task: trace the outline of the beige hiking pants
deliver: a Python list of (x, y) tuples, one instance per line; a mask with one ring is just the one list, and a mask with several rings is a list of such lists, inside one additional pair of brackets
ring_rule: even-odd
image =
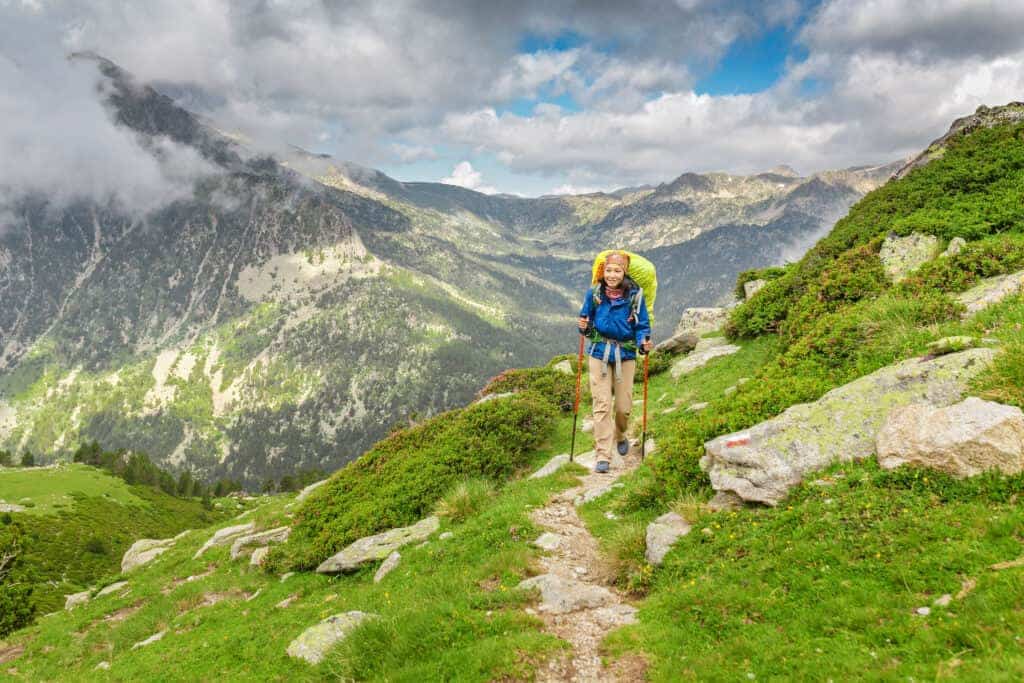
[[(603, 363), (599, 358), (589, 357), (589, 380), (593, 404), (593, 432), (597, 460), (610, 460), (613, 453), (617, 453), (614, 446), (626, 436), (632, 404), (632, 394), (635, 366), (635, 360), (625, 360), (621, 362), (620, 380), (616, 383), (613, 364), (608, 366), (606, 375), (602, 376)], [(613, 394), (614, 396), (614, 415), (613, 412)]]

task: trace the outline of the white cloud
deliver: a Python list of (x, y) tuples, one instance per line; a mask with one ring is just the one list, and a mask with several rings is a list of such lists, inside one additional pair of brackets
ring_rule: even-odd
[(116, 125), (109, 110), (103, 105), (99, 74), (95, 61), (65, 59), (60, 33), (47, 23), (44, 9), (29, 7), (24, 11), (8, 12), (0, 23), (0, 146), (0, 203), (7, 203), (28, 192), (39, 192), (57, 204), (85, 197), (104, 201), (115, 199), (127, 209), (143, 212), (191, 194), (192, 182), (199, 176), (217, 172), (192, 149), (163, 138), (144, 142), (126, 128)]
[(469, 161), (461, 161), (454, 168), (450, 175), (441, 179), (441, 183), (458, 186), (486, 194), (493, 194), (497, 192), (496, 188), (489, 186), (483, 184), (482, 174), (474, 169)]

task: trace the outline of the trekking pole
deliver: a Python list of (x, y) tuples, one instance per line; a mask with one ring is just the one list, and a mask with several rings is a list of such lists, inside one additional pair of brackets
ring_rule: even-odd
[(643, 374), (643, 415), (642, 428), (641, 451), (641, 462), (645, 457), (645, 452), (647, 436), (647, 413), (648, 391), (648, 363), (650, 352), (648, 351), (644, 353)]
[(584, 332), (580, 331), (579, 347), (577, 359), (577, 367), (575, 387), (574, 416), (570, 454), (570, 463), (574, 461), (574, 450), (576, 435), (577, 421), (579, 409), (581, 389), (582, 361), (583, 361), (585, 337)]

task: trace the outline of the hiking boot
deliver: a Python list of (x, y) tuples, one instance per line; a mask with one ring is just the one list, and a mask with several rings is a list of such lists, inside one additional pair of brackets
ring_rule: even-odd
[(620, 456), (626, 456), (630, 448), (630, 444), (628, 438), (625, 438), (618, 442), (617, 447), (617, 451)]
[(609, 473), (610, 464), (607, 460), (601, 460), (596, 462), (595, 467), (595, 473)]

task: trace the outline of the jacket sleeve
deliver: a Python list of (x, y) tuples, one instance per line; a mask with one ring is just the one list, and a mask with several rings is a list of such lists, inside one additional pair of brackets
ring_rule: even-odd
[(643, 298), (643, 292), (641, 289), (640, 299), (636, 317), (636, 321), (634, 325), (635, 340), (638, 347), (642, 344), (645, 339), (651, 336), (651, 330), (648, 313), (645, 300)]
[(579, 317), (585, 317), (589, 319), (592, 324), (593, 322), (593, 317), (592, 313), (593, 305), (593, 288), (588, 288), (585, 294), (582, 306), (580, 310)]

